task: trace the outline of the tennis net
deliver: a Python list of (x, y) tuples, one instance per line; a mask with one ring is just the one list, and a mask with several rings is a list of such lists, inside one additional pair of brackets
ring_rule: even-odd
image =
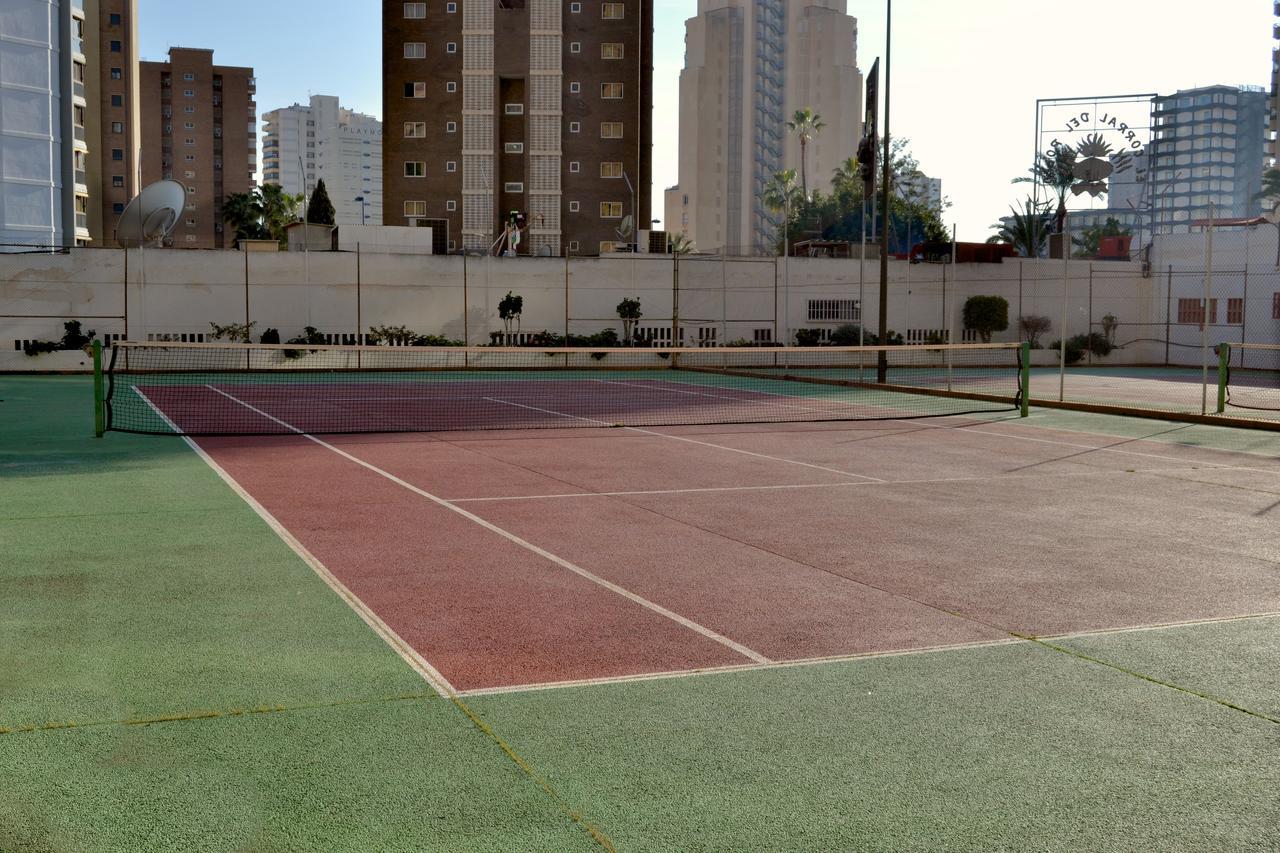
[(1224, 397), (1227, 406), (1236, 408), (1261, 412), (1280, 412), (1280, 344), (1249, 344), (1233, 343), (1221, 345), (1229, 349), (1223, 354), (1225, 371), (1219, 379), (1225, 383)]
[(426, 348), (224, 344), (120, 343), (112, 348), (105, 405), (107, 429), (126, 432), (197, 436), (308, 433), (411, 432), (614, 426), (649, 426), (912, 418), (1005, 411), (1019, 408), (1024, 395), (1023, 349), (1017, 344), (870, 347), (655, 349)]

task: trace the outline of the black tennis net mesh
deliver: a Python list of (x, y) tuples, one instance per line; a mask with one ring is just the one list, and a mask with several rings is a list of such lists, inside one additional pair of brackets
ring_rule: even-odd
[(622, 348), (596, 351), (578, 349), (358, 347), (221, 344), (121, 343), (112, 348), (106, 408), (108, 430), (194, 436), (429, 431), (706, 424), (914, 418), (1012, 410), (1020, 405), (1020, 347), (1016, 344), (777, 349), (755, 348), (675, 349)]
[(1228, 345), (1225, 399), (1227, 406), (1258, 412), (1280, 413), (1280, 345), (1270, 344), (1233, 344)]

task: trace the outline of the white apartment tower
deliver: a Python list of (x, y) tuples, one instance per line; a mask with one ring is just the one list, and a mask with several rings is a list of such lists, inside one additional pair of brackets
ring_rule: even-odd
[(300, 194), (305, 190), (309, 196), (321, 179), (325, 182), (327, 192), (335, 208), (337, 225), (380, 224), (382, 220), (382, 124), (376, 118), (341, 107), (337, 97), (318, 95), (310, 98), (309, 105), (294, 105), (264, 114), (263, 182), (282, 186), (287, 193)]
[(843, 160), (855, 155), (861, 132), (863, 79), (856, 60), (857, 21), (846, 13), (846, 0), (699, 0), (697, 16), (686, 21), (686, 65), (680, 76), (679, 185), (666, 191), (666, 230), (687, 235), (701, 251), (723, 251), (733, 254), (773, 254), (780, 216), (764, 207), (763, 189), (774, 174), (790, 167), (800, 172), (800, 144), (785, 125), (796, 110), (808, 107), (820, 115), (825, 127), (808, 146), (807, 167), (810, 189), (829, 190), (832, 173)]
[(25, 246), (69, 246), (89, 240), (87, 168), (86, 101), (84, 83), (87, 63), (83, 41), (84, 5), (65, 0), (0, 0), (0, 98), (0, 251), (20, 250)]

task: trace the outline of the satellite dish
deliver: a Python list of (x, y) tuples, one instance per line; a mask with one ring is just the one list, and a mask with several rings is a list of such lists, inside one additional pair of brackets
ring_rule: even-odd
[(537, 253), (539, 257), (552, 257), (552, 250), (550, 245), (545, 244), (539, 248)]
[(162, 180), (148, 186), (126, 206), (117, 224), (116, 233), (117, 243), (124, 248), (135, 248), (163, 241), (172, 231), (186, 202), (186, 189), (182, 184), (171, 180)]
[(620, 225), (616, 230), (619, 236), (624, 239), (628, 238), (632, 235), (634, 224), (632, 215), (627, 215), (621, 220)]

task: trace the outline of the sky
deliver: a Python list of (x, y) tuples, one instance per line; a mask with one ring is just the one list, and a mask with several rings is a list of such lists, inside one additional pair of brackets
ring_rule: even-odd
[[(1216, 84), (1269, 86), (1273, 0), (1131, 0), (1124, 2), (1041, 0), (899, 0), (894, 5), (893, 29), (891, 135), (908, 138), (923, 171), (943, 181), (943, 192), (952, 202), (943, 219), (959, 226), (960, 240), (984, 240), (999, 217), (1026, 194), (1026, 187), (1009, 182), (1026, 171), (1035, 146), (1036, 99), (1145, 92), (1168, 94), (1180, 89)], [(281, 0), (265, 16), (261, 3), (236, 0), (209, 3), (139, 0), (142, 58), (162, 61), (170, 46), (214, 48), (216, 63), (255, 67), (259, 114), (322, 94), (338, 95), (343, 105), (381, 117), (381, 4), (365, 0)], [(662, 188), (677, 183), (678, 80), (684, 57), (684, 21), (696, 13), (697, 0), (655, 0), (654, 219), (663, 217)], [(859, 20), (858, 62), (864, 73), (885, 50), (885, 0), (847, 0), (848, 12)]]

